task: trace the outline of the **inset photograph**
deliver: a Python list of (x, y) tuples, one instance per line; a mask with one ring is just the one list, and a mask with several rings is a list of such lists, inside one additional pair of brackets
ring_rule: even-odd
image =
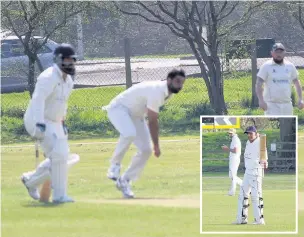
[(266, 233), (277, 234), (298, 233), (297, 198), (297, 116), (279, 117), (249, 116), (238, 117), (224, 116), (201, 116), (201, 185), (200, 228), (201, 234), (222, 234), (233, 233), (237, 234), (254, 233), (259, 234)]

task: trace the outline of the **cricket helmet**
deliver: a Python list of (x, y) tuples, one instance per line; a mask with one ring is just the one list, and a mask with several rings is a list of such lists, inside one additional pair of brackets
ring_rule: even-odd
[[(75, 51), (72, 45), (68, 44), (61, 44), (55, 49), (54, 54), (54, 63), (57, 64), (60, 69), (64, 72), (70, 75), (75, 75), (75, 63), (77, 59), (77, 57), (75, 53)], [(64, 62), (65, 57), (66, 58), (70, 58), (74, 60), (74, 62)]]

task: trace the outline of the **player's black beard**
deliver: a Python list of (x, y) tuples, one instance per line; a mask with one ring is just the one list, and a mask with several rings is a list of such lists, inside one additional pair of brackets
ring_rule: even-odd
[(172, 93), (177, 94), (180, 90), (180, 88), (174, 88), (171, 83), (168, 87), (169, 91)]
[(283, 59), (278, 60), (278, 59), (273, 58), (273, 61), (278, 64), (282, 64), (283, 63)]

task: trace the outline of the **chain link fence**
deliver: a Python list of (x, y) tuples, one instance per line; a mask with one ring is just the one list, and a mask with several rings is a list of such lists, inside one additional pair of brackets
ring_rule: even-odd
[[(115, 130), (108, 120), (105, 112), (102, 107), (110, 102), (116, 95), (125, 90), (128, 83), (136, 84), (143, 81), (162, 80), (166, 79), (168, 72), (175, 68), (184, 68), (188, 77), (184, 89), (167, 103), (160, 111), (161, 135), (188, 134), (199, 133), (199, 116), (214, 114), (209, 102), (208, 92), (197, 61), (194, 56), (189, 55), (145, 56), (130, 56), (130, 68), (126, 62), (136, 46), (126, 44), (125, 49), (127, 60), (120, 58), (85, 60), (79, 61), (76, 66), (77, 74), (75, 81), (75, 89), (69, 101), (68, 116), (67, 124), (70, 128), (71, 138), (111, 137), (117, 135)], [(242, 59), (221, 57), (222, 73), (224, 85), (224, 95), (229, 114), (237, 115), (250, 114), (262, 114), (262, 111), (256, 108), (251, 108), (253, 77), (251, 54), (247, 58)], [(2, 77), (2, 92), (1, 96), (2, 102), (1, 110), (2, 122), (2, 138), (4, 143), (27, 137), (23, 124), (22, 118), (30, 98), (29, 92), (23, 90), (27, 85), (26, 77), (24, 75), (17, 77)], [(289, 55), (286, 58), (300, 68), (304, 65), (304, 60), (303, 56)], [(258, 58), (257, 63), (257, 69), (267, 60)], [(11, 88), (6, 92), (23, 91), (18, 93), (3, 93), (3, 88)], [(300, 70), (300, 76), (304, 84), (304, 72)], [(125, 75), (129, 69), (131, 77)]]

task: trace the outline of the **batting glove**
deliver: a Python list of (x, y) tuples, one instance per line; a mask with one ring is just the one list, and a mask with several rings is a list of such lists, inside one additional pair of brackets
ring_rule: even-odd
[(36, 123), (36, 126), (34, 132), (33, 137), (39, 140), (43, 139), (45, 134), (46, 129), (46, 125), (43, 123)]
[(65, 121), (62, 121), (63, 131), (64, 129), (64, 134), (67, 135), (68, 133), (68, 128), (66, 124), (65, 125)]

